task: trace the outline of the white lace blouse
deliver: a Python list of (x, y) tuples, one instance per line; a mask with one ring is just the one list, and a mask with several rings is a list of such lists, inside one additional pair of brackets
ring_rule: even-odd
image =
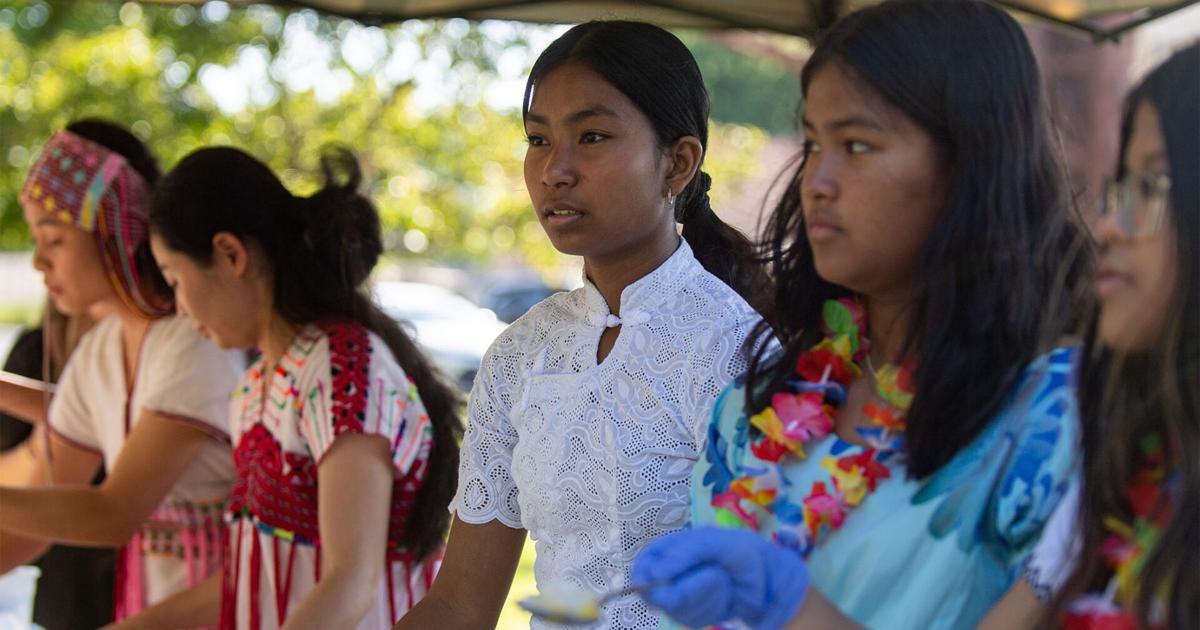
[[(618, 318), (611, 314), (603, 297), (589, 281), (581, 289), (549, 297), (508, 328), (487, 352), (469, 400), (469, 423), (462, 449), (458, 492), (450, 507), (463, 521), (476, 524), (497, 520), (510, 527), (527, 529), (536, 543), (535, 577), (539, 585), (566, 582), (596, 592), (626, 584), (630, 562), (645, 542), (685, 526), (689, 516), (689, 475), (704, 447), (712, 404), (725, 386), (744, 373), (747, 365), (746, 338), (760, 318), (742, 298), (701, 266), (685, 241), (658, 269), (623, 290)], [(638, 597), (630, 595), (604, 607), (605, 628), (655, 628), (658, 619)], [(598, 340), (606, 325), (621, 325), (620, 335), (604, 361), (597, 365)]]

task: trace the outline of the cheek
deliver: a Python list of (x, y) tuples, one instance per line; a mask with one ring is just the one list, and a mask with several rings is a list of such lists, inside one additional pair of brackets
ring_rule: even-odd
[(922, 178), (915, 178), (881, 169), (857, 181), (847, 181), (842, 185), (843, 195), (847, 197), (845, 220), (849, 229), (866, 253), (888, 267), (911, 268), (929, 237), (936, 219), (940, 204), (929, 181)]
[(531, 197), (537, 195), (539, 186), (538, 168), (535, 162), (535, 158), (531, 155), (527, 153), (523, 163), (523, 168), (524, 180), (528, 191)]
[(1147, 321), (1156, 329), (1160, 327), (1167, 317), (1176, 284), (1177, 264), (1172, 241), (1167, 235), (1170, 230), (1162, 230), (1152, 239), (1147, 239), (1139, 244), (1134, 259), (1136, 278)]

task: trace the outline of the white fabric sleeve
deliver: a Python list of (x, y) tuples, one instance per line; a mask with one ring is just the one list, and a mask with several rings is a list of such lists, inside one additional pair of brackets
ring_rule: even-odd
[(1079, 506), (1079, 483), (1073, 483), (1056, 508), (1053, 514), (1043, 530), (1041, 538), (1025, 564), (1024, 577), (1040, 600), (1049, 601), (1062, 587), (1073, 571), (1080, 543), (1076, 524)]
[(96, 347), (99, 340), (98, 335), (90, 334), (83, 338), (67, 362), (59, 379), (47, 413), (50, 431), (74, 446), (101, 454), (100, 433), (95, 425), (98, 419), (90, 406), (101, 402), (89, 399), (84, 390), (88, 375), (98, 368), (91, 359), (100, 356), (101, 349)]
[(139, 384), (142, 390), (136, 393), (142, 411), (150, 411), (172, 419), (188, 423), (219, 438), (229, 440), (230, 397), (237, 384), (242, 365), (238, 365), (238, 353), (223, 351), (197, 332), (186, 318), (177, 316), (162, 321), (156, 325), (163, 327), (150, 340), (154, 345), (146, 349), (144, 364), (138, 367), (143, 374)]
[[(300, 413), (300, 431), (318, 467), (340, 434), (351, 433), (380, 436), (388, 439), (391, 457), (397, 476), (403, 476), (414, 470), (418, 473), (428, 460), (433, 447), (433, 427), (416, 387), (392, 356), (390, 350), (379, 337), (367, 332), (371, 347), (364, 388), (351, 391), (337, 391), (337, 385), (329, 385), (329, 391), (325, 391), (327, 383), (321, 376), (331, 375), (332, 365), (313, 366), (323, 373), (313, 382), (302, 386), (309, 391)], [(347, 327), (354, 334), (363, 334), (363, 330)], [(331, 348), (329, 357), (336, 349)]]
[(518, 439), (518, 434), (508, 415), (514, 403), (504, 381), (506, 376), (515, 378), (521, 357), (503, 336), (486, 353), (469, 397), (468, 424), (461, 449), (457, 492), (450, 505), (450, 510), (466, 523), (481, 524), (496, 520), (511, 528), (522, 528), (518, 489), (512, 474), (513, 455)]

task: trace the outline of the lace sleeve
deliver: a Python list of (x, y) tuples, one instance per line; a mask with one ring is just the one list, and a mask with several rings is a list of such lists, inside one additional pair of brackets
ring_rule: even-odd
[(512, 404), (506, 404), (507, 383), (503, 382), (506, 377), (514, 377), (520, 359), (504, 351), (505, 342), (502, 336), (486, 354), (469, 397), (468, 414), (468, 425), (460, 452), (459, 486), (450, 508), (463, 521), (474, 524), (480, 524), (496, 520), (512, 528), (522, 528), (517, 486), (512, 475), (513, 452), (518, 439), (518, 435), (508, 416)]

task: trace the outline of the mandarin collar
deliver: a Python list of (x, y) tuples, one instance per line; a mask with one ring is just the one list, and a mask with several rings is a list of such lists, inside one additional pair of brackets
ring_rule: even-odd
[(584, 318), (588, 325), (596, 327), (636, 326), (648, 323), (657, 309), (684, 286), (694, 273), (698, 262), (686, 240), (681, 237), (679, 246), (665, 261), (652, 271), (624, 288), (620, 298), (620, 316), (612, 314), (603, 296), (583, 272)]

